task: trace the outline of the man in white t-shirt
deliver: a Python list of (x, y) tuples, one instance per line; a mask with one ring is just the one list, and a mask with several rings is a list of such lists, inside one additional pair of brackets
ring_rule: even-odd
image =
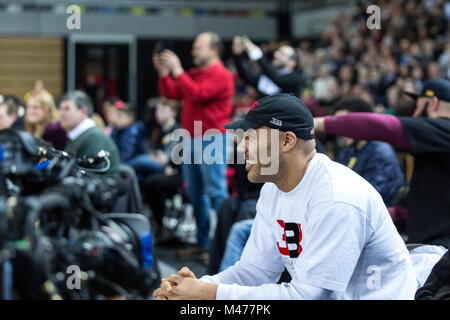
[[(350, 169), (332, 161), (324, 154), (316, 154), (314, 138), (313, 119), (308, 109), (298, 98), (289, 94), (277, 94), (265, 97), (255, 102), (245, 118), (226, 125), (226, 129), (242, 129), (246, 133), (237, 150), (245, 154), (248, 177), (251, 182), (265, 182), (257, 204), (257, 212), (250, 236), (241, 258), (238, 262), (221, 273), (196, 279), (194, 274), (186, 267), (180, 270), (178, 275), (172, 275), (163, 280), (161, 287), (153, 292), (156, 299), (250, 299), (254, 300), (281, 299), (413, 299), (418, 286), (414, 269), (405, 244), (396, 229), (380, 195), (370, 184)], [(293, 279), (288, 283), (277, 283), (285, 267)], [(278, 170), (268, 170), (274, 167)]]

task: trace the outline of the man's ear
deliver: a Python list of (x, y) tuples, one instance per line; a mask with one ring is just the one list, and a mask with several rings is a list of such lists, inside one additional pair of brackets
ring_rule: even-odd
[(297, 140), (297, 136), (293, 133), (294, 132), (288, 131), (283, 134), (282, 146), (281, 144), (281, 146), (284, 151), (288, 151), (295, 147), (298, 139)]
[(434, 96), (432, 99), (432, 101), (430, 105), (429, 106), (429, 111), (433, 111), (434, 112), (438, 110), (439, 104), (439, 100), (438, 98)]
[(86, 107), (82, 107), (81, 110), (86, 117), (89, 117), (88, 110), (88, 108)]

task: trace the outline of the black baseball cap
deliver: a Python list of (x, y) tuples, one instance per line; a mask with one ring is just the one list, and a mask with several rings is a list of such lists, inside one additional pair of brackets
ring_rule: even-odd
[(443, 79), (431, 79), (425, 82), (420, 94), (410, 93), (412, 92), (402, 91), (407, 95), (416, 100), (420, 97), (430, 97), (428, 98), (436, 97), (440, 100), (450, 102), (450, 81)]
[(304, 140), (309, 140), (314, 138), (314, 121), (311, 113), (302, 101), (292, 94), (282, 93), (278, 93), (270, 96), (266, 96), (256, 101), (251, 105), (250, 109), (243, 119), (232, 122), (224, 125), (224, 129), (241, 129), (245, 131), (249, 129), (254, 129), (265, 126), (282, 131), (291, 131), (298, 137)]

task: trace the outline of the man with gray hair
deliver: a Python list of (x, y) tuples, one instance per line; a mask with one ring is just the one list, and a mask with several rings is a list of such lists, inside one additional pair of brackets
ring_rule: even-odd
[(68, 135), (69, 141), (65, 149), (65, 151), (74, 155), (78, 158), (84, 156), (95, 156), (102, 150), (109, 152), (110, 168), (103, 174), (110, 175), (118, 175), (119, 171), (120, 161), (118, 149), (112, 139), (104, 134), (101, 129), (97, 127), (95, 123), (90, 117), (93, 113), (93, 106), (91, 101), (87, 94), (81, 91), (70, 91), (63, 95), (59, 103), (60, 119), (61, 125)]

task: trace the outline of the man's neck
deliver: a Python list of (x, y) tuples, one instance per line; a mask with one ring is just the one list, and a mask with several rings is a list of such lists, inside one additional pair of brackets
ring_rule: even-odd
[(129, 121), (124, 124), (116, 129), (120, 130), (124, 130), (130, 127), (134, 122), (134, 119), (133, 121)]
[(315, 149), (301, 161), (288, 161), (285, 163), (283, 172), (279, 177), (278, 181), (274, 182), (278, 189), (284, 192), (289, 192), (293, 190), (297, 185), (299, 185), (305, 175), (311, 161), (316, 153)]
[(94, 126), (95, 126), (95, 124), (92, 119), (88, 118), (85, 118), (84, 120), (79, 123), (76, 127), (69, 131), (67, 135), (71, 141), (75, 140), (87, 130)]
[(202, 70), (207, 68), (219, 62), (221, 60), (218, 58), (212, 58), (211, 60), (204, 65), (199, 68), (202, 69)]
[(450, 118), (450, 111), (448, 111), (443, 108), (441, 108), (443, 109), (435, 112), (431, 115), (428, 116), (431, 118), (442, 118), (440, 117), (446, 118)]

